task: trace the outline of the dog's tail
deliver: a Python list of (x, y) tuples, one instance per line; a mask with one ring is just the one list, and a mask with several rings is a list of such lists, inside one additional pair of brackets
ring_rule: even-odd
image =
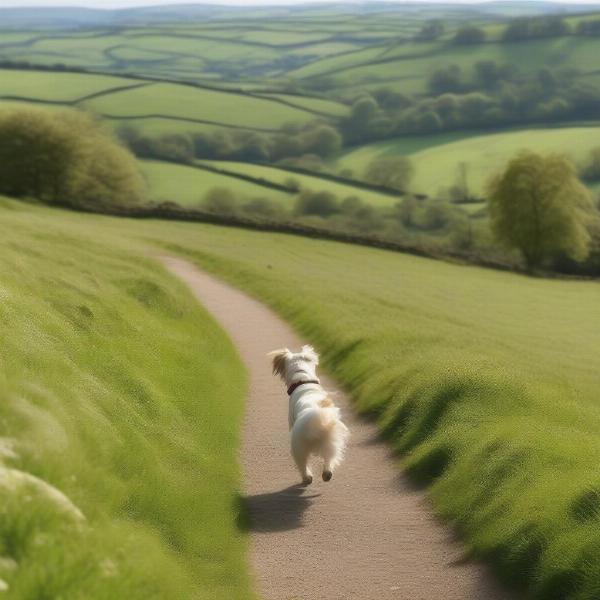
[(313, 435), (318, 444), (317, 449), (317, 453), (324, 459), (323, 480), (328, 481), (332, 478), (333, 470), (342, 462), (349, 434), (349, 431), (345, 424), (340, 420), (340, 409), (334, 406), (330, 399), (326, 398), (320, 403), (314, 418), (311, 423)]

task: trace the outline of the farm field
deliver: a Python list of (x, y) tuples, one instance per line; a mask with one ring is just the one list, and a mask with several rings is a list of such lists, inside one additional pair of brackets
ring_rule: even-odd
[(0, 199), (2, 309), (3, 334), (0, 349), (2, 360), (2, 445), (1, 462), (0, 575), (12, 598), (50, 597), (239, 599), (252, 598), (245, 562), (246, 541), (236, 524), (240, 476), (237, 460), (238, 434), (246, 382), (243, 368), (231, 343), (179, 282), (157, 267), (141, 244), (93, 218), (74, 219), (64, 213)]
[(172, 133), (184, 131), (198, 131), (223, 127), (264, 130), (275, 130), (285, 124), (306, 122), (315, 119), (320, 113), (336, 118), (346, 113), (347, 109), (343, 104), (317, 98), (286, 96), (254, 95), (142, 80), (91, 74), (9, 70), (0, 70), (0, 107), (6, 102), (18, 101), (56, 105), (75, 106), (104, 116), (116, 127), (130, 121), (147, 128), (149, 133), (160, 131)]
[(257, 184), (187, 166), (155, 161), (142, 161), (141, 170), (147, 182), (150, 199), (157, 201), (170, 201), (185, 207), (199, 206), (206, 193), (213, 188), (224, 187), (247, 199), (259, 197), (290, 202), (294, 196), (281, 191), (272, 189)]
[(293, 180), (298, 183), (301, 189), (307, 189), (313, 191), (327, 191), (342, 199), (352, 196), (357, 196), (367, 203), (376, 206), (391, 206), (398, 202), (398, 197), (356, 187), (332, 181), (316, 176), (307, 175), (279, 168), (245, 163), (222, 161), (201, 161), (199, 163), (258, 178), (280, 184), (286, 184)]
[[(520, 150), (527, 149), (542, 153), (555, 152), (568, 154), (578, 164), (584, 161), (591, 150), (599, 145), (600, 126), (542, 129), (528, 129), (468, 136), (460, 133), (435, 136), (424, 136), (420, 138), (386, 142), (362, 147), (341, 157), (336, 163), (337, 167), (353, 169), (377, 157), (392, 156), (396, 154), (409, 155), (415, 168), (415, 176), (411, 186), (415, 192), (434, 195), (456, 183), (459, 166), (463, 163), (467, 166), (469, 188), (475, 195), (483, 195), (486, 181), (494, 173), (501, 170), (507, 161)], [(421, 141), (423, 149), (418, 148)]]

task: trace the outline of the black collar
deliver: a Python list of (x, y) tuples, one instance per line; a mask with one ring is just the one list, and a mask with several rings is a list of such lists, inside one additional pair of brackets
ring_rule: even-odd
[(299, 381), (291, 385), (287, 390), (287, 393), (290, 397), (294, 391), (299, 387), (305, 384), (320, 384), (320, 380), (307, 380), (305, 381)]

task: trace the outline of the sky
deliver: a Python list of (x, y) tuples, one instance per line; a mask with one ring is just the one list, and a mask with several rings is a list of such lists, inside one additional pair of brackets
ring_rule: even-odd
[[(15, 7), (38, 6), (48, 7), (55, 6), (82, 6), (94, 8), (126, 8), (138, 6), (161, 5), (193, 3), (203, 4), (218, 4), (251, 5), (264, 4), (268, 5), (285, 4), (293, 4), (300, 0), (198, 0), (194, 2), (193, 0), (0, 0), (0, 7)], [(584, 3), (595, 4), (599, 4), (600, 0), (562, 0), (562, 4), (580, 4)], [(482, 0), (445, 0), (463, 3), (469, 3), (478, 2)], [(434, 1), (436, 0), (410, 0), (412, 1), (423, 2)], [(315, 0), (318, 1), (328, 1), (326, 0)]]

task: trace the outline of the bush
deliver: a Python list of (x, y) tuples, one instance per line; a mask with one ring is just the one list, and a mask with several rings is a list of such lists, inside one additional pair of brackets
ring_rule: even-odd
[(144, 185), (134, 157), (90, 116), (74, 111), (55, 113), (39, 109), (26, 108), (0, 111), (0, 193), (20, 197), (31, 197), (46, 203), (93, 209), (100, 209), (112, 206), (124, 206), (141, 202), (144, 192)]
[(327, 191), (314, 192), (310, 190), (303, 190), (298, 197), (295, 204), (295, 213), (299, 215), (327, 217), (340, 212), (340, 205), (335, 195)]
[(235, 194), (230, 189), (222, 187), (216, 187), (209, 190), (204, 196), (202, 204), (204, 209), (211, 213), (223, 216), (234, 216), (238, 211), (238, 202)]
[(414, 168), (409, 158), (402, 156), (391, 158), (382, 158), (374, 159), (366, 168), (364, 175), (365, 180), (376, 185), (403, 191), (409, 186), (411, 180), (414, 175)]

